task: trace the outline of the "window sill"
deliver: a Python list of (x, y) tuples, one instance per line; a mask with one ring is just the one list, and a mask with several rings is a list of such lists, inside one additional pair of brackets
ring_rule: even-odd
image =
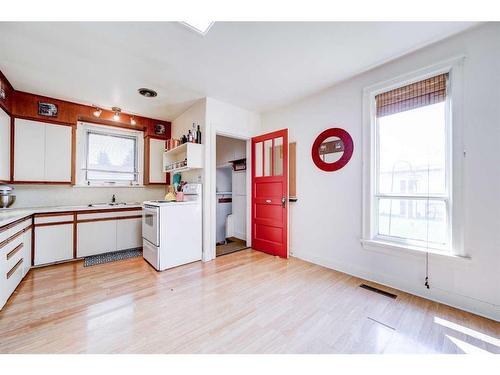
[(377, 240), (368, 240), (362, 239), (361, 242), (364, 249), (367, 250), (374, 251), (390, 255), (398, 255), (397, 252), (413, 255), (422, 255), (426, 253), (439, 256), (448, 259), (460, 261), (469, 261), (472, 259), (467, 256), (462, 256), (451, 253), (441, 251), (434, 249), (427, 249), (414, 246), (406, 245), (383, 241)]
[(77, 184), (72, 186), (75, 188), (145, 188), (146, 186), (142, 184), (138, 185), (124, 185), (116, 184), (94, 185), (90, 185), (84, 184), (86, 185), (79, 185)]

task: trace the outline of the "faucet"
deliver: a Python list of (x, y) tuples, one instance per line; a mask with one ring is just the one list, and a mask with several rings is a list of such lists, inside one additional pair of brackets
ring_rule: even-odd
[(114, 193), (112, 196), (111, 203), (114, 204), (116, 203), (116, 198)]

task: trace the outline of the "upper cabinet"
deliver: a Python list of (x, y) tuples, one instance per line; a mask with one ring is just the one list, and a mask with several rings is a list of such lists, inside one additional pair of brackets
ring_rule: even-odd
[(0, 108), (0, 181), (10, 181), (10, 116)]
[(57, 125), (35, 121), (19, 119), (15, 119), (14, 132), (14, 182), (53, 182), (70, 184), (72, 180), (71, 175), (72, 153), (72, 126)]
[(163, 139), (159, 139), (147, 137), (145, 139), (145, 172), (144, 177), (146, 185), (151, 184), (166, 184), (166, 174), (163, 170), (163, 154), (165, 150), (166, 145), (166, 141)]

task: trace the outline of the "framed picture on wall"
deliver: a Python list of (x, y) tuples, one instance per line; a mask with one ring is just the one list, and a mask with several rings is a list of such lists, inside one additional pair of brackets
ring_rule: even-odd
[(156, 124), (154, 128), (154, 131), (156, 135), (165, 135), (166, 133), (166, 128), (164, 124)]
[(53, 117), (57, 117), (58, 113), (58, 108), (56, 104), (43, 102), (39, 101), (38, 104), (38, 114), (42, 116)]

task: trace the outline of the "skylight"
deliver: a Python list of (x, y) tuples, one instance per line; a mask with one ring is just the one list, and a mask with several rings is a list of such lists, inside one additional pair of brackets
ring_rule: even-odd
[(208, 33), (214, 22), (212, 21), (205, 20), (201, 20), (197, 19), (198, 20), (182, 21), (181, 23), (193, 30), (202, 35), (206, 35)]

